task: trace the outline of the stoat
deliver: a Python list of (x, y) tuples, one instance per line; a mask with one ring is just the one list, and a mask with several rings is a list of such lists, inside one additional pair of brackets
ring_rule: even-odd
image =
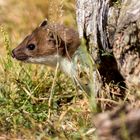
[(47, 20), (44, 20), (39, 26), (19, 44), (16, 48), (12, 50), (12, 57), (24, 62), (33, 63), (44, 64), (54, 68), (59, 64), (59, 67), (61, 71), (62, 71), (72, 78), (77, 83), (81, 83), (78, 77), (78, 73), (77, 64), (73, 64), (72, 58), (76, 56), (77, 55), (75, 55), (80, 45), (80, 41), (79, 37), (78, 32), (74, 31), (74, 30), (63, 25), (55, 24), (56, 25), (48, 24)]
[(67, 26), (56, 24), (54, 25), (48, 24), (47, 20), (44, 20), (31, 34), (26, 37), (25, 38), (12, 52), (12, 56), (18, 60), (25, 62), (34, 63), (45, 64), (51, 67), (56, 67), (57, 63), (59, 63), (60, 67), (61, 70), (68, 75), (71, 76), (71, 72), (72, 66), (71, 68), (72, 63), (71, 60), (73, 55), (77, 49), (79, 47), (80, 43), (79, 37), (77, 32), (70, 28), (65, 27)]

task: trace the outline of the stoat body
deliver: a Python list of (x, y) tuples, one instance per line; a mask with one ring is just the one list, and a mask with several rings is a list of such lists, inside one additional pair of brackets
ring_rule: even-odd
[(75, 52), (78, 48), (80, 44), (78, 33), (72, 29), (67, 27), (63, 25), (55, 24), (56, 25), (51, 25), (47, 23), (47, 20), (44, 20), (40, 25), (39, 27), (38, 27), (20, 43), (12, 52), (12, 56), (18, 60), (25, 62), (31, 63), (44, 64), (54, 68), (56, 67), (57, 63), (59, 64), (59, 68), (65, 73), (71, 77), (73, 75), (72, 71), (72, 62), (71, 60)]
[[(84, 53), (79, 53), (80, 48), (81, 49), (80, 45), (80, 41), (78, 33), (72, 29), (59, 24), (51, 25), (47, 23), (47, 20), (44, 20), (30, 35), (26, 36), (24, 40), (14, 49), (12, 50), (12, 54), (13, 58), (14, 58), (21, 61), (29, 63), (44, 64), (51, 67), (56, 68), (57, 63), (59, 67), (61, 71), (62, 71), (73, 79), (74, 82), (82, 89), (88, 93), (91, 93), (91, 85), (89, 89), (89, 81), (91, 82), (92, 81), (92, 77), (90, 75), (90, 64), (86, 65), (86, 58), (88, 61), (88, 59), (85, 54), (85, 50)], [(80, 61), (79, 56), (82, 55), (82, 63), (83, 61), (85, 65), (84, 69), (83, 66), (79, 63)], [(84, 79), (81, 80), (81, 74)], [(85, 75), (86, 72), (86, 77)]]

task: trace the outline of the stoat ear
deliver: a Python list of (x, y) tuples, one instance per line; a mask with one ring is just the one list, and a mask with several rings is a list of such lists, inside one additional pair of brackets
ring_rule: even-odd
[(38, 26), (41, 27), (47, 26), (48, 22), (48, 20), (46, 19)]

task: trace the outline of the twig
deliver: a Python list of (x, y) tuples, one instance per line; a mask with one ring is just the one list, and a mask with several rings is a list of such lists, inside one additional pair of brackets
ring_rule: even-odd
[(58, 62), (55, 70), (55, 73), (52, 85), (51, 90), (50, 97), (48, 103), (49, 110), (48, 111), (48, 119), (50, 119), (51, 113), (51, 108), (52, 100), (54, 93), (54, 89), (55, 83), (57, 76), (58, 69), (59, 65), (59, 64)]

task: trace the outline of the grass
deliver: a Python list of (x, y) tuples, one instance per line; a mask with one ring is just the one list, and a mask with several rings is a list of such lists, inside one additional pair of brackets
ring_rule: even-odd
[[(1, 17), (0, 32), (0, 44), (1, 48), (0, 59), (0, 104), (1, 108), (0, 113), (0, 138), (7, 139), (17, 138), (18, 139), (79, 139), (81, 138), (86, 139), (92, 136), (86, 136), (86, 132), (93, 127), (91, 122), (92, 112), (88, 107), (89, 106), (87, 97), (76, 89), (76, 88), (72, 81), (67, 77), (58, 71), (56, 75), (54, 71), (45, 66), (37, 65), (26, 64), (18, 62), (11, 57), (11, 51), (26, 35), (37, 26), (41, 20), (47, 16), (51, 21), (55, 21), (59, 16), (55, 13), (54, 13), (57, 17), (53, 16), (53, 14), (49, 15), (47, 14), (52, 10), (48, 8), (48, 13), (44, 9), (44, 4), (48, 5), (45, 0), (43, 0), (39, 3), (38, 1), (34, 1), (30, 0), (31, 7), (27, 7), (27, 3), (22, 1), (17, 3), (16, 0), (10, 0), (6, 3), (5, 7), (0, 10)], [(57, 12), (62, 10), (62, 6), (66, 11), (66, 15), (61, 16), (61, 22), (65, 22), (65, 24), (75, 26), (75, 20), (71, 20), (74, 14), (73, 15), (69, 14), (74, 10), (74, 6), (73, 2), (65, 1), (60, 5), (62, 5), (60, 9), (58, 5), (58, 9)], [(20, 10), (18, 12), (18, 8), (23, 10), (26, 6), (28, 12)], [(13, 10), (10, 14), (6, 9)], [(48, 3), (54, 3), (54, 1), (48, 1)], [(13, 13), (13, 19), (10, 18)], [(68, 9), (69, 5), (70, 3), (70, 8)], [(57, 3), (55, 5), (57, 8)], [(38, 12), (36, 15), (36, 10)]]
[[(86, 140), (92, 139), (96, 140), (96, 134), (94, 130), (94, 126), (92, 121), (94, 117), (95, 110), (100, 111), (92, 107), (96, 105), (94, 104), (92, 98), (88, 98), (85, 94), (78, 90), (70, 79), (60, 72), (59, 71), (55, 73), (54, 71), (45, 66), (29, 64), (22, 63), (18, 62), (11, 57), (11, 50), (29, 33), (46, 17), (48, 18), (50, 22), (62, 22), (70, 26), (76, 27), (75, 13), (74, 10), (75, 9), (73, 0), (61, 0), (57, 1), (53, 0), (46, 1), (46, 0), (28, 0), (23, 1), (11, 0), (7, 0), (5, 5), (3, 6), (0, 5), (0, 13), (1, 17), (0, 22), (0, 76), (0, 107), (1, 105), (0, 114), (0, 138), (7, 139), (29, 139), (50, 140), (65, 139), (63, 140), (80, 139)], [(122, 103), (119, 99), (114, 96), (117, 92), (117, 84), (116, 86), (116, 90), (114, 91), (114, 95), (110, 96), (110, 90), (107, 85), (106, 89), (101, 93), (100, 98), (96, 99), (102, 107), (102, 111), (106, 109), (106, 105), (110, 107), (118, 105)], [(114, 86), (112, 82), (109, 86)]]
[[(0, 102), (1, 106), (0, 115), (0, 132), (5, 133), (19, 135), (29, 138), (33, 137), (34, 139), (37, 137), (41, 138), (42, 137), (50, 138), (54, 137), (62, 138), (66, 139), (66, 137), (72, 138), (73, 137), (81, 137), (82, 133), (87, 132), (87, 126), (91, 126), (90, 119), (89, 120), (91, 111), (86, 107), (88, 104), (86, 96), (83, 94), (78, 94), (73, 84), (70, 79), (59, 72), (57, 73), (57, 77), (54, 76), (54, 71), (50, 70), (44, 66), (33, 65), (21, 63), (13, 60), (10, 54), (10, 42), (8, 34), (5, 28), (1, 26), (1, 33), (3, 37), (4, 45), (6, 49), (6, 55), (0, 58), (0, 74), (2, 75), (0, 78)], [(52, 97), (50, 97), (51, 92), (53, 92)]]

